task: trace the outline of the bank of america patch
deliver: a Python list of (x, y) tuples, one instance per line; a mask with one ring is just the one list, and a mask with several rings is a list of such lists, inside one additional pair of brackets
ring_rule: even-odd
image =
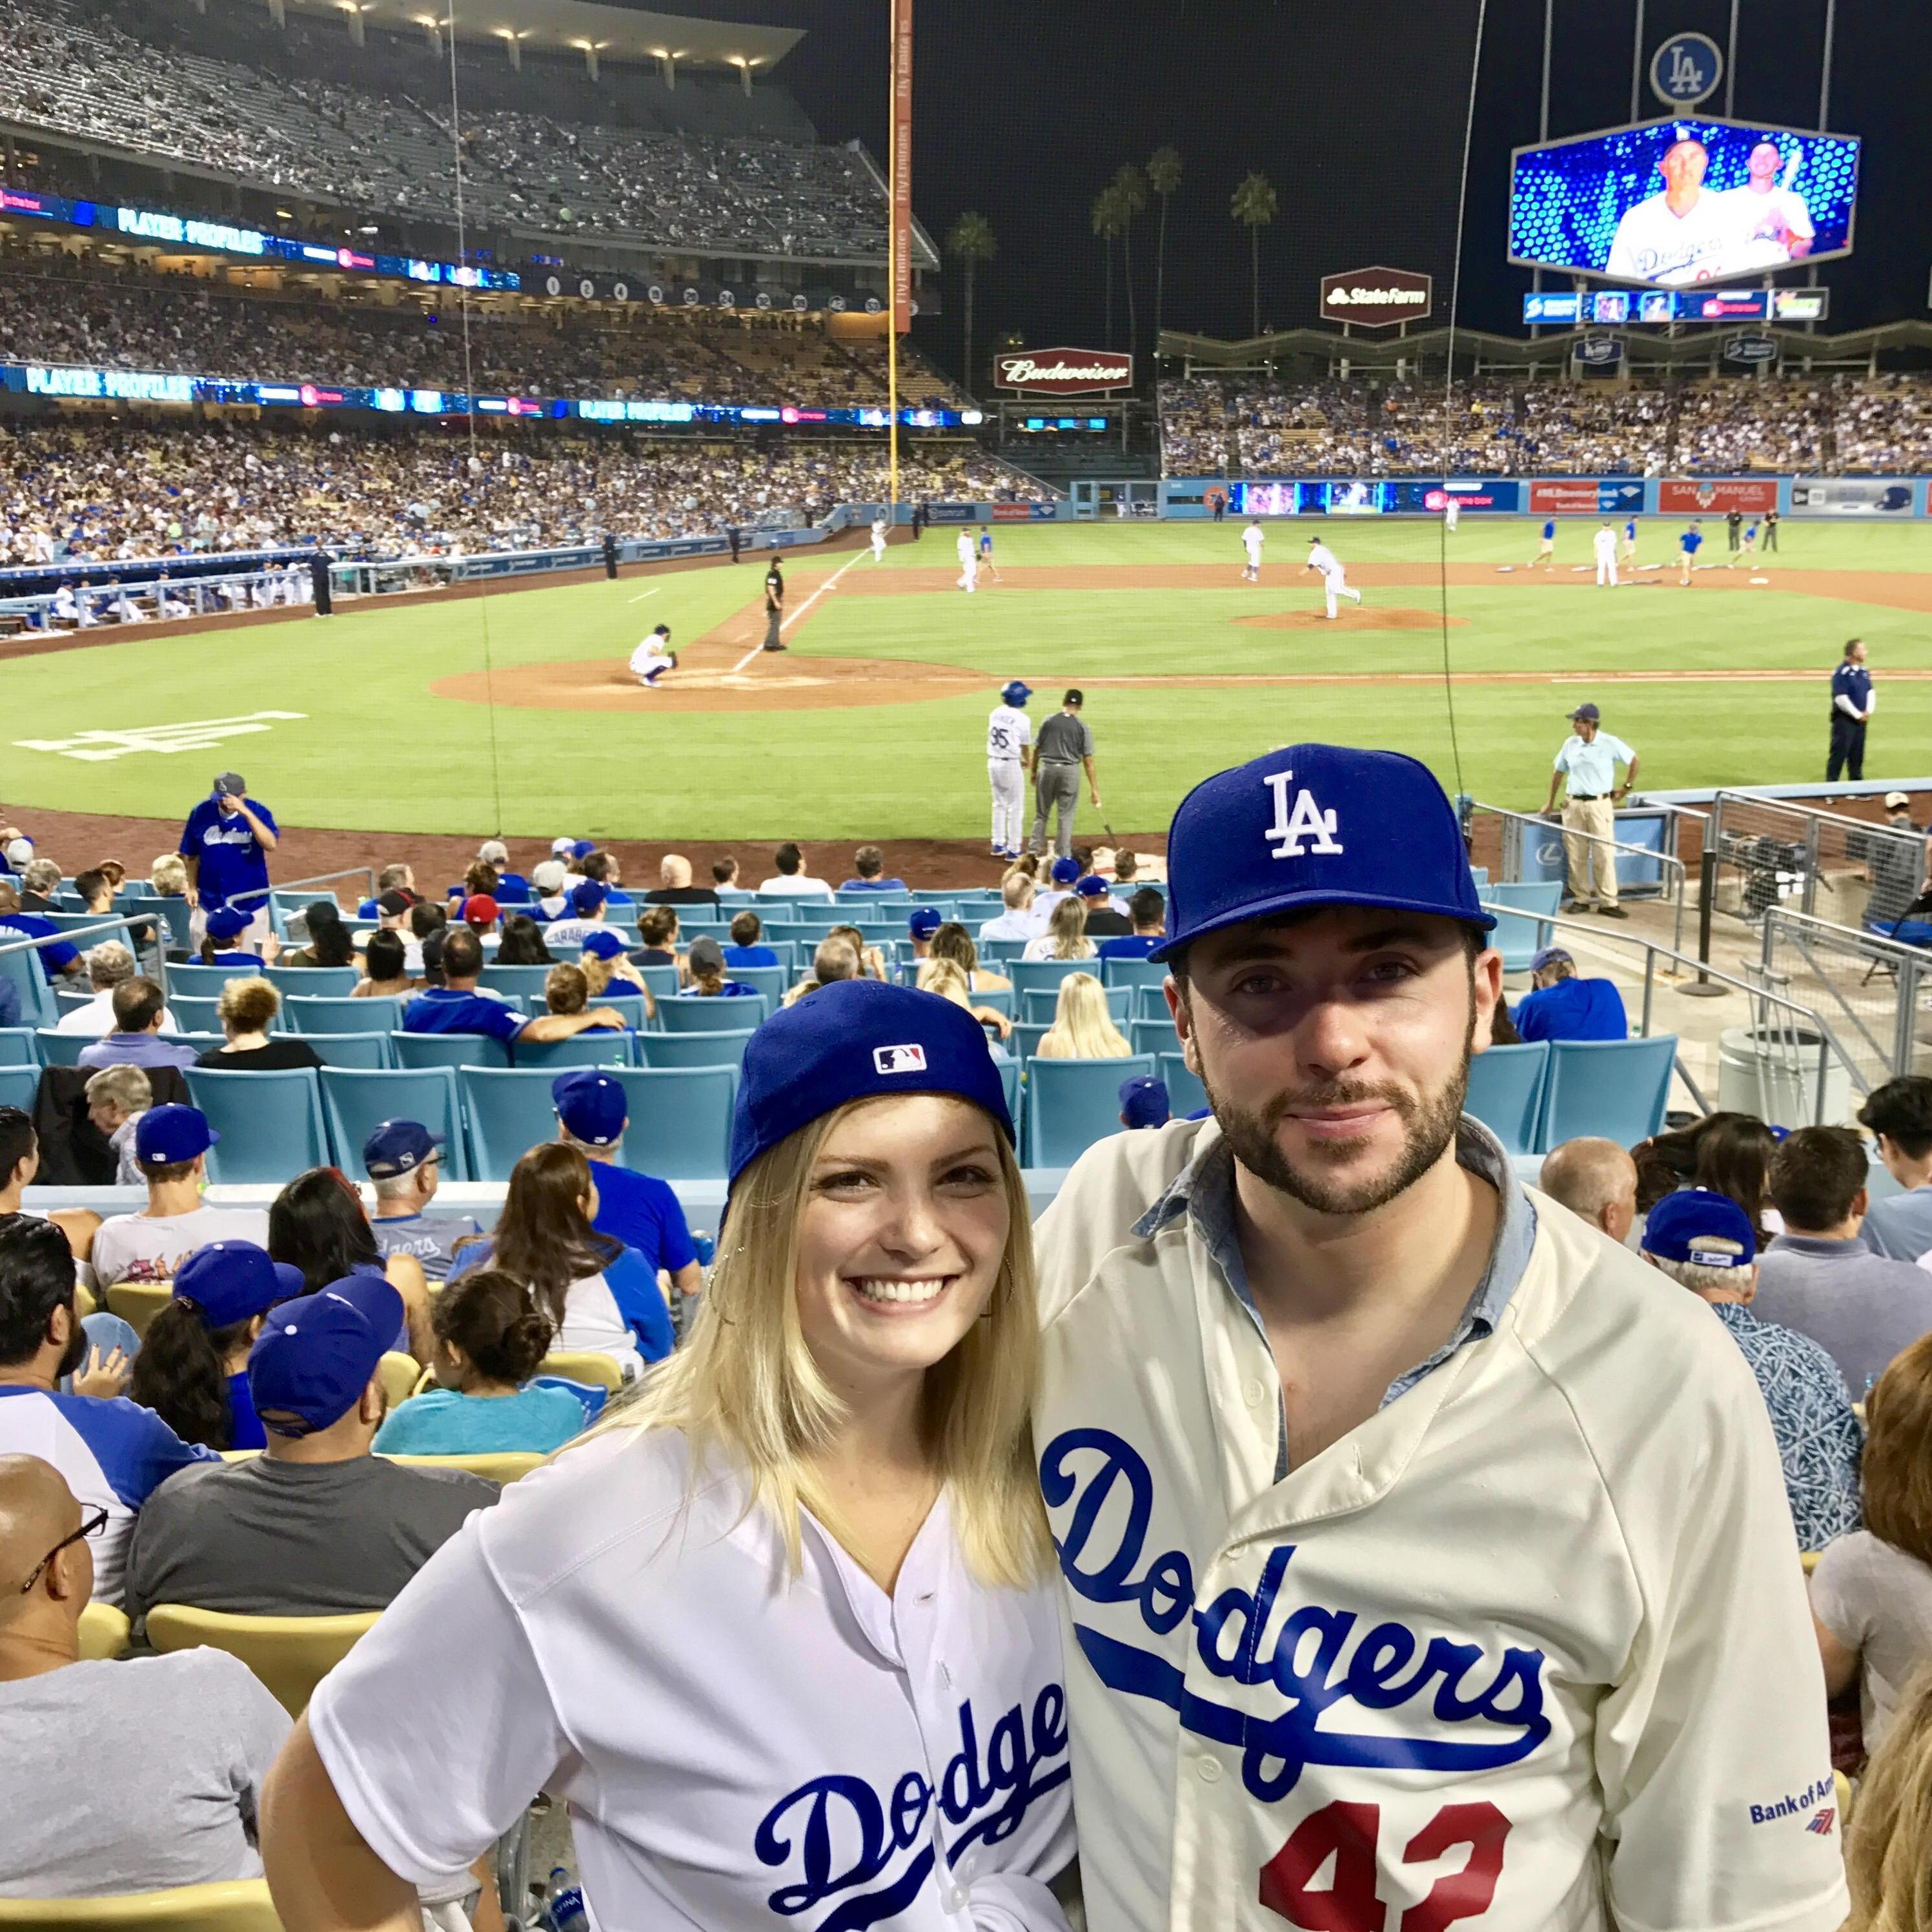
[(1833, 1829), (1835, 1819), (1835, 1808), (1826, 1807), (1816, 1815), (1805, 1828), (1809, 1832), (1822, 1836), (1829, 1835)]
[(877, 1047), (872, 1052), (876, 1072), (882, 1075), (922, 1072), (926, 1070), (926, 1057), (923, 1046), (916, 1042), (896, 1046)]

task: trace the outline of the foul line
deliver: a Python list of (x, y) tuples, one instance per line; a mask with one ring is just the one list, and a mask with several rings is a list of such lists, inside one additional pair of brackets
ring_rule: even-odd
[(653, 588), (632, 597), (628, 600), (632, 603), (641, 601), (658, 594), (658, 589)]
[[(835, 586), (842, 577), (866, 554), (863, 550), (857, 553), (824, 581), (793, 613), (782, 621), (779, 628), (781, 637), (794, 624), (799, 621), (821, 595)], [(740, 674), (760, 656), (764, 649), (762, 641), (732, 666), (730, 675)]]

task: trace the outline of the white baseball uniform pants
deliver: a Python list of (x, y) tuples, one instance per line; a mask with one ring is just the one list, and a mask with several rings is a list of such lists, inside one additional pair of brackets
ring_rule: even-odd
[(1618, 582), (1616, 558), (1610, 556), (1599, 556), (1596, 561), (1596, 583), (1598, 586), (1616, 586)]
[(1324, 576), (1327, 617), (1334, 620), (1338, 614), (1337, 598), (1347, 597), (1359, 605), (1361, 600), (1361, 593), (1348, 586), (1340, 572)]
[(976, 590), (977, 562), (976, 559), (965, 560), (962, 564), (961, 576), (958, 580), (959, 587), (970, 594)]
[(886, 547), (884, 536), (875, 535), (872, 540), (872, 548), (876, 562), (883, 562)]
[(991, 846), (1001, 851), (1017, 851), (1024, 844), (1024, 788), (1022, 766), (1017, 760), (989, 760), (988, 767), (992, 799)]

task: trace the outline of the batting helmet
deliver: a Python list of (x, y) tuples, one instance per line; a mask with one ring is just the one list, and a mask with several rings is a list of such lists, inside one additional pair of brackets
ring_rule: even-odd
[(1011, 706), (1023, 706), (1032, 694), (1030, 688), (1020, 680), (1014, 680), (1004, 686), (1000, 694), (1004, 701)]

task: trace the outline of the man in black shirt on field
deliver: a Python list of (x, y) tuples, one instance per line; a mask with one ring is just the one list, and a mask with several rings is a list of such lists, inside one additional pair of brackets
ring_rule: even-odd
[(780, 562), (775, 554), (765, 575), (764, 585), (766, 625), (763, 649), (767, 652), (787, 650), (782, 638), (784, 588)]
[(1037, 735), (1035, 752), (1036, 810), (1028, 848), (1035, 854), (1044, 852), (1048, 814), (1056, 817), (1056, 850), (1061, 857), (1070, 856), (1081, 771), (1084, 766), (1093, 806), (1097, 811), (1101, 803), (1093, 761), (1095, 742), (1082, 716), (1083, 693), (1076, 688), (1066, 692), (1061, 710), (1043, 722)]

